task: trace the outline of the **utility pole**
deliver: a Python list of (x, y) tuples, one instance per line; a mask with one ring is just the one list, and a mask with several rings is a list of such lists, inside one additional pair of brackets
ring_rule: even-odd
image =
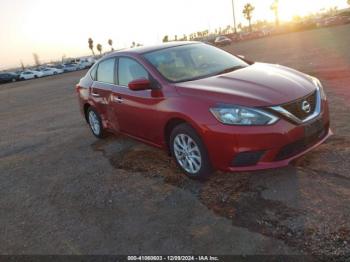
[(234, 28), (234, 33), (236, 34), (237, 33), (236, 20), (235, 13), (234, 0), (232, 0), (232, 10), (233, 14)]

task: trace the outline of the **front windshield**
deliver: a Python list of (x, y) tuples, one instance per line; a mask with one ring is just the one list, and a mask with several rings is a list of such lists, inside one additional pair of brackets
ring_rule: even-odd
[(189, 44), (191, 45), (186, 45), (169, 48), (144, 54), (144, 56), (160, 73), (164, 77), (171, 82), (181, 82), (194, 80), (232, 71), (241, 68), (248, 66), (248, 64), (236, 57), (222, 50), (212, 46), (204, 44)]

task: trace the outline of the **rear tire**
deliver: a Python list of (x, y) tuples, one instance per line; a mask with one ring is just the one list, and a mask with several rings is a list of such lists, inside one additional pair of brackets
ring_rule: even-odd
[(104, 138), (105, 136), (105, 130), (104, 130), (101, 118), (97, 111), (94, 108), (90, 107), (89, 107), (87, 111), (87, 117), (90, 128), (94, 136), (95, 136), (98, 138)]
[(213, 169), (206, 149), (204, 144), (199, 136), (195, 130), (188, 124), (184, 123), (177, 126), (172, 130), (169, 143), (170, 147), (171, 153), (180, 169), (191, 179), (205, 180), (213, 173)]

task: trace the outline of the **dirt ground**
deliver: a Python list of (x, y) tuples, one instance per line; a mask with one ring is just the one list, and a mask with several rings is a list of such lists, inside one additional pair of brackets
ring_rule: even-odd
[(0, 85), (0, 254), (187, 254), (191, 253), (234, 254), (287, 254), (350, 255), (350, 89), (350, 25), (284, 35), (234, 44), (225, 48), (230, 52), (243, 55), (250, 60), (286, 65), (319, 77), (324, 84), (331, 110), (331, 124), (335, 135), (320, 147), (282, 169), (244, 173), (217, 173), (206, 182), (195, 182), (183, 176), (169, 157), (163, 152), (122, 136), (110, 136), (103, 140), (97, 140), (91, 134), (79, 112), (73, 86), (85, 72), (78, 72), (24, 82)]

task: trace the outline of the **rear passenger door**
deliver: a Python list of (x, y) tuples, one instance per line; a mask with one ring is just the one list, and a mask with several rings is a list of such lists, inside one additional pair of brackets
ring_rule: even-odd
[(94, 80), (90, 90), (90, 97), (95, 107), (99, 113), (102, 119), (104, 126), (109, 128), (113, 128), (114, 126), (109, 117), (109, 108), (111, 92), (116, 80), (115, 79), (115, 58), (107, 58), (107, 59), (100, 61), (96, 69), (93, 73), (94, 75), (92, 76)]

